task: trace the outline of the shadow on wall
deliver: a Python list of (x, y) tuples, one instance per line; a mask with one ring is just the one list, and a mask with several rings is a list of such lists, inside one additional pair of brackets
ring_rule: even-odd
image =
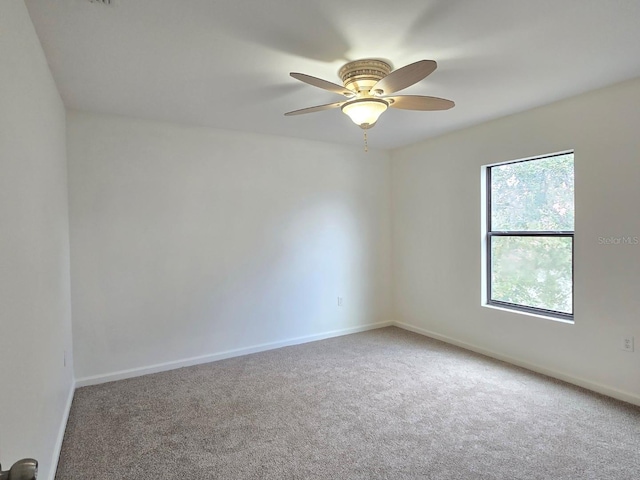
[[(260, 343), (350, 327), (372, 317), (367, 296), (373, 295), (375, 278), (367, 273), (368, 266), (363, 254), (369, 249), (355, 215), (344, 205), (327, 200), (322, 205), (296, 210), (281, 222), (275, 222), (266, 235), (254, 235), (245, 243), (235, 247), (230, 259), (234, 266), (221, 284), (203, 285), (196, 301), (201, 318), (216, 318), (215, 322), (208, 323), (210, 329), (208, 336), (213, 337), (226, 333), (225, 343), (231, 347)], [(348, 302), (340, 309), (337, 304), (337, 296), (347, 296)]]
[[(376, 320), (376, 270), (380, 268), (367, 222), (362, 220), (349, 200), (318, 199), (316, 204), (285, 210), (267, 200), (246, 202), (231, 207), (236, 212), (235, 219), (224, 224), (205, 218), (196, 223), (188, 221), (182, 226), (176, 222), (174, 231), (147, 235), (153, 241), (142, 250), (139, 245), (132, 245), (130, 251), (122, 252), (124, 242), (110, 242), (117, 251), (110, 252), (109, 271), (103, 272), (109, 283), (99, 288), (111, 292), (110, 301), (117, 298), (116, 314), (104, 323), (112, 326), (100, 336), (106, 350), (125, 357), (136, 351), (142, 365), (157, 354), (157, 345), (165, 345), (167, 357), (183, 357), (185, 351), (206, 354), (362, 325)], [(251, 221), (249, 210), (261, 217), (261, 221)], [(345, 298), (343, 307), (337, 305), (337, 296)]]

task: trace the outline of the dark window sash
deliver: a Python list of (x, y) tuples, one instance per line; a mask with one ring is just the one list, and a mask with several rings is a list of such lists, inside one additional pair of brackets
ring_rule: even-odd
[(490, 231), (486, 233), (490, 236), (509, 236), (528, 237), (526, 236), (535, 237), (574, 237), (574, 231)]

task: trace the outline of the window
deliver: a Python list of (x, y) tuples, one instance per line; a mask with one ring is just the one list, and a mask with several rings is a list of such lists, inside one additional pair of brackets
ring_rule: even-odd
[(487, 267), (487, 304), (569, 320), (573, 320), (573, 249), (574, 227), (574, 153), (570, 152), (531, 159), (499, 164), (486, 167), (487, 218), (486, 251)]

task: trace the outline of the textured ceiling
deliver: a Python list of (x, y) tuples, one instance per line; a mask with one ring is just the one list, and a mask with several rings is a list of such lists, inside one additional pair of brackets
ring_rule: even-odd
[(341, 100), (340, 96), (303, 84), (287, 76), (293, 70), (340, 83), (336, 73), (346, 61), (367, 57), (387, 59), (397, 68), (421, 59), (437, 60), (439, 67), (431, 76), (401, 93), (439, 96), (456, 101), (456, 108), (443, 112), (387, 111), (368, 135), (371, 147), (396, 148), (450, 131), (548, 103), (583, 92), (640, 76), (640, 57), (635, 50), (640, 43), (640, 0), (413, 0), (387, 1), (225, 0), (111, 0), (111, 6), (83, 0), (25, 0), (64, 101), (68, 108), (150, 119), (359, 145), (363, 132), (338, 110), (284, 118), (285, 111)]

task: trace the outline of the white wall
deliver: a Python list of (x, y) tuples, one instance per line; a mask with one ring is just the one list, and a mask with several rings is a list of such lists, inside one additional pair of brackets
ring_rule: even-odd
[[(237, 349), (381, 322), (390, 320), (390, 166), (387, 154), (316, 142), (152, 122), (69, 111), (68, 120), (73, 326), (77, 378), (81, 379)], [(337, 296), (344, 296), (344, 306), (337, 307)]]
[[(59, 445), (59, 431), (64, 420), (73, 382), (72, 376), (67, 185), (65, 138), (65, 112), (23, 0), (1, 0), (0, 5), (0, 387), (0, 460), (6, 468), (22, 457), (35, 457), (40, 463), (40, 479), (52, 475)], [(68, 353), (66, 369), (63, 364), (65, 349)]]
[[(640, 348), (633, 355), (618, 349), (622, 334), (635, 335), (636, 346), (640, 347), (640, 245), (601, 245), (598, 237), (640, 236), (640, 79), (454, 133), (394, 152), (392, 158), (393, 207), (394, 297), (397, 321), (538, 367), (545, 371), (595, 387), (640, 404)], [(555, 152), (574, 148), (575, 152), (576, 202), (575, 251), (575, 324), (571, 325), (493, 309), (481, 306), (481, 165)]]

